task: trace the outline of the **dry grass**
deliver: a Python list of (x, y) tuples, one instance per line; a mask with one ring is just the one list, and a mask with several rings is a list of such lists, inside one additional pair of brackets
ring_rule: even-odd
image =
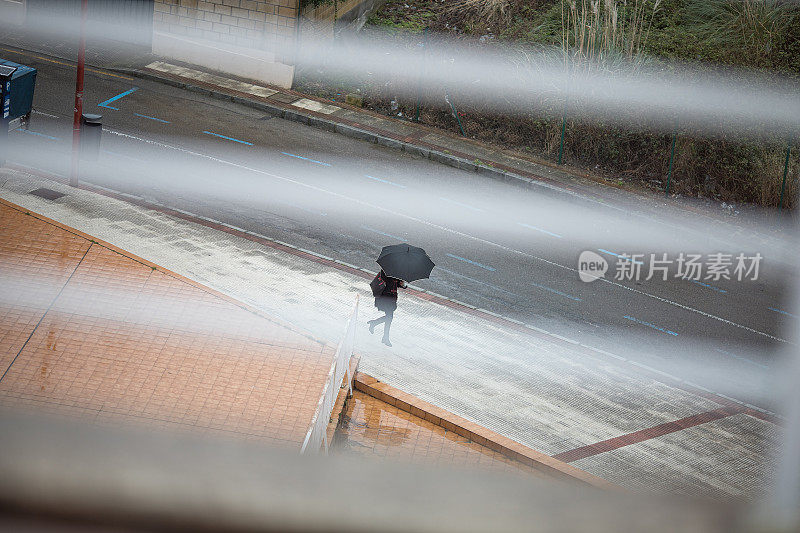
[(456, 17), (474, 24), (503, 24), (508, 22), (514, 7), (521, 2), (518, 0), (456, 0), (447, 4), (444, 9), (448, 17)]
[(730, 51), (734, 57), (747, 58), (750, 63), (758, 64), (770, 55), (776, 43), (780, 41), (791, 27), (793, 17), (798, 16), (798, 4), (783, 0), (693, 0), (687, 8), (687, 15), (697, 21), (702, 21), (697, 27), (700, 37), (713, 46), (726, 46), (730, 47), (730, 43), (738, 43), (736, 47)]
[[(425, 25), (463, 37), (465, 46), (483, 46), (475, 38), (489, 30), (487, 20), (518, 19), (525, 10), (541, 2), (551, 15), (553, 24), (541, 27), (551, 32), (556, 43), (558, 39), (575, 66), (597, 64), (612, 71), (616, 64), (637, 64), (644, 61), (649, 38), (654, 40), (666, 18), (662, 0), (508, 0), (448, 0), (443, 4), (421, 3), (434, 15), (424, 19)], [(750, 202), (764, 206), (778, 206), (787, 142), (778, 138), (708, 138), (683, 130), (678, 137), (671, 188), (673, 192), (737, 203)], [(664, 187), (670, 158), (671, 133), (657, 131), (633, 120), (628, 128), (617, 127), (599, 117), (580, 117), (576, 101), (568, 115), (564, 158), (573, 165), (589, 169), (609, 179), (658, 189)], [(534, 112), (525, 112), (512, 116), (495, 111), (488, 103), (471, 100), (459, 87), (426, 86), (422, 93), (421, 122), (459, 134), (458, 124), (444, 98), (446, 90), (457, 107), (467, 136), (555, 161), (559, 150), (563, 101), (557, 91)], [(721, 47), (739, 42), (743, 25), (756, 24), (763, 28), (761, 37), (753, 36), (753, 51), (741, 53), (754, 53), (779, 40), (786, 23), (761, 9), (769, 4), (796, 21), (799, 3), (790, 9), (776, 0), (685, 0), (686, 9), (707, 9), (692, 19), (709, 20), (709, 31), (715, 31)], [(414, 117), (416, 98), (396, 98), (403, 94), (416, 94), (417, 76), (400, 71), (392, 80), (367, 80), (359, 87), (369, 108), (393, 116)], [(797, 207), (800, 190), (800, 146), (793, 149), (783, 207)], [(533, 68), (532, 60), (521, 45), (518, 59), (521, 68)], [(318, 88), (344, 87), (346, 82), (331, 78), (322, 82)], [(409, 10), (399, 3), (394, 17), (403, 20)], [(353, 90), (343, 88), (322, 94), (327, 97)], [(436, 47), (435, 35), (428, 34), (429, 46)], [(392, 109), (391, 101), (398, 100), (400, 109)], [(713, 19), (711, 12), (728, 18)], [(505, 40), (503, 46), (514, 46)]]
[(639, 55), (648, 38), (653, 18), (660, 5), (660, 0), (561, 0), (562, 46), (563, 50), (579, 57), (594, 60), (601, 59), (609, 54), (621, 54), (630, 59)]

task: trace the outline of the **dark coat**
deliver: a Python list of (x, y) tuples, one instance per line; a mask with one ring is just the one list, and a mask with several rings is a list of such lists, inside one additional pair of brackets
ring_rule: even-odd
[(379, 296), (375, 298), (375, 307), (381, 311), (387, 313), (394, 312), (397, 308), (397, 296), (392, 297), (388, 296)]
[(397, 291), (402, 282), (400, 279), (387, 276), (381, 269), (379, 276), (386, 284), (386, 285), (380, 296), (375, 297), (375, 307), (384, 312), (393, 312), (397, 307)]

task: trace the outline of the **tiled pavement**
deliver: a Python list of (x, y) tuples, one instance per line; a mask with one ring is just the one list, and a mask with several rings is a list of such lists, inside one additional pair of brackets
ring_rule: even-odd
[(359, 391), (355, 391), (348, 402), (334, 445), (337, 452), (342, 452), (441, 465), (524, 473), (544, 476), (535, 470), (444, 428)]
[[(356, 334), (362, 369), (378, 379), (542, 453), (556, 455), (717, 410), (724, 405), (714, 400), (641, 374), (635, 368), (597, 359), (559, 344), (511, 330), (472, 315), (419, 298), (404, 297), (396, 316), (394, 347), (388, 350), (362, 326)], [(357, 295), (369, 291), (364, 278), (292, 255), (262, 239), (183, 220), (84, 190), (78, 190), (18, 172), (0, 172), (0, 196), (121, 247), (284, 320), (308, 328), (315, 337), (335, 343)], [(770, 488), (769, 477), (774, 467), (773, 450), (781, 432), (774, 423), (742, 413), (714, 420), (638, 442), (625, 438), (624, 446), (576, 460), (572, 465), (620, 485), (664, 492), (723, 498), (733, 496), (758, 497)], [(27, 194), (43, 185), (68, 194), (52, 202)]]
[(100, 421), (167, 426), (257, 438), (276, 445), (300, 446), (309, 426), (333, 353), (332, 349), (274, 321), (269, 320), (193, 282), (147, 264), (130, 255), (7, 204), (0, 204), (0, 368), (0, 407), (28, 407)]
[[(764, 466), (771, 461), (770, 452), (780, 437), (779, 428), (775, 425), (744, 414), (736, 415), (633, 444), (569, 463), (586, 471), (593, 471), (601, 464), (606, 473), (603, 478), (634, 490), (657, 492), (671, 492), (671, 484), (666, 481), (691, 473), (693, 487), (690, 494), (702, 496), (719, 494), (761, 496), (769, 485), (773, 470)], [(648, 464), (648, 470), (659, 474), (648, 476), (641, 476), (641, 464)]]

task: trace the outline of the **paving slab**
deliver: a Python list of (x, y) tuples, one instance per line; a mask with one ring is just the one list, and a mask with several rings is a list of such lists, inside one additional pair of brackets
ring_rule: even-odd
[[(768, 477), (774, 475), (777, 464), (771, 453), (781, 436), (775, 425), (743, 414), (726, 418), (570, 463), (589, 472), (602, 463), (608, 470), (607, 479), (625, 486), (648, 492), (673, 493), (703, 497), (725, 497), (734, 496), (756, 498), (766, 495), (769, 484)], [(646, 462), (655, 470), (662, 472), (662, 476), (640, 477), (641, 462)], [(671, 477), (681, 482), (664, 484), (665, 477)]]

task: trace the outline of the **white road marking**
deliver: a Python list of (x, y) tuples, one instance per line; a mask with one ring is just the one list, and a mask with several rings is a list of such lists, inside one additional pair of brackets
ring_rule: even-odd
[(58, 117), (60, 116), (50, 114), (35, 110), (32, 110), (32, 113), (38, 115), (44, 116), (50, 118), (58, 119), (62, 117)]
[[(185, 153), (222, 164), (274, 178), (278, 180), (321, 192), (361, 205), (453, 234), (518, 255), (539, 261), (577, 274), (578, 270), (572, 267), (525, 252), (485, 239), (478, 237), (410, 215), (348, 196), (344, 194), (273, 173), (186, 149), (110, 129), (106, 132), (168, 149)], [(633, 288), (627, 287), (619, 283), (597, 276), (598, 280), (609, 284), (706, 317), (785, 344), (795, 344), (786, 340), (683, 304)]]
[(483, 212), (484, 210), (461, 202), (444, 197), (439, 197), (439, 199), (459, 206), (468, 209), (478, 212)]

